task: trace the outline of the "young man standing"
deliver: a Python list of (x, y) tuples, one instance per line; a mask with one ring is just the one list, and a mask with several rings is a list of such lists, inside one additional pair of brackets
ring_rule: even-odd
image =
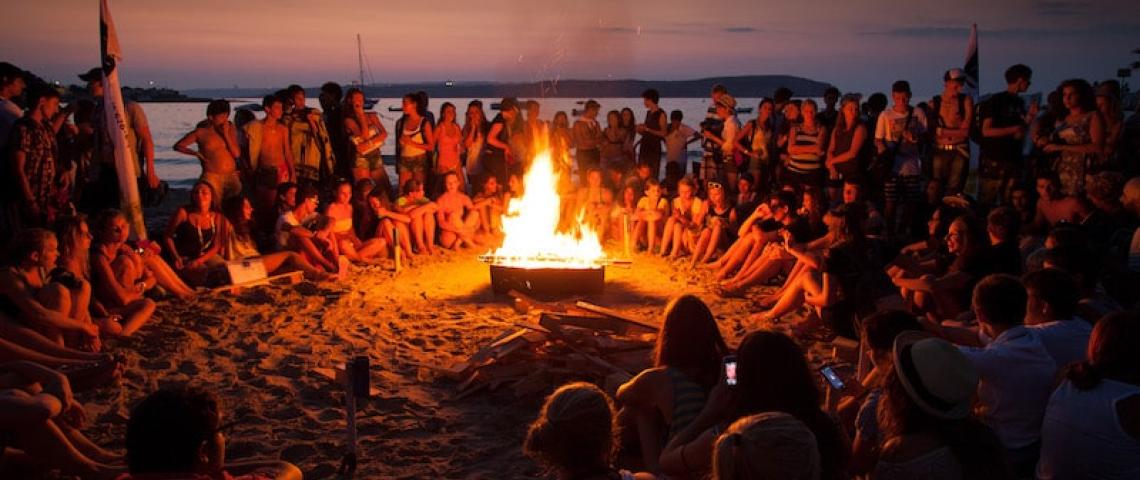
[(5, 62), (0, 62), (0, 147), (5, 146), (13, 124), (23, 115), (23, 109), (12, 100), (22, 94), (26, 86), (23, 72), (12, 64)]
[(905, 227), (911, 225), (915, 204), (921, 197), (923, 189), (920, 149), (921, 139), (927, 130), (927, 119), (922, 110), (910, 106), (911, 90), (908, 81), (898, 80), (892, 86), (893, 107), (883, 111), (878, 117), (875, 132), (875, 145), (879, 156), (884, 163), (884, 171), (889, 166), (888, 178), (884, 186), (885, 206), (885, 213), (889, 227), (893, 227), (895, 233), (903, 232)]
[(574, 141), (581, 185), (585, 185), (589, 170), (599, 168), (601, 163), (600, 150), (600, 145), (603, 139), (602, 130), (597, 121), (597, 116), (600, 109), (600, 104), (592, 99), (587, 101), (583, 112), (574, 123), (572, 129), (572, 136)]
[[(118, 176), (114, 160), (114, 154), (109, 131), (111, 127), (105, 124), (104, 106), (102, 102), (104, 91), (101, 68), (96, 67), (78, 76), (87, 83), (88, 91), (96, 103), (96, 109), (92, 116), (95, 133), (95, 160), (98, 164), (93, 169), (98, 188), (84, 190), (91, 193), (86, 201), (81, 200), (87, 210), (96, 211), (105, 208), (117, 208), (120, 203)], [(158, 188), (160, 181), (155, 169), (154, 160), (154, 144), (147, 117), (141, 106), (136, 102), (124, 99), (125, 119), (127, 126), (127, 148), (132, 150), (143, 168), (137, 172), (140, 177), (145, 176), (147, 185), (151, 188)]]
[(9, 138), (12, 172), (16, 185), (16, 201), (23, 209), (19, 223), (13, 226), (28, 227), (46, 227), (54, 221), (62, 205), (58, 194), (60, 187), (57, 177), (58, 148), (55, 131), (50, 122), (59, 110), (60, 96), (57, 90), (43, 85), (29, 96), (30, 110), (13, 125)]
[(946, 195), (961, 193), (965, 185), (970, 159), (969, 134), (973, 117), (973, 99), (961, 92), (966, 78), (962, 70), (955, 67), (944, 74), (944, 88), (942, 94), (933, 99), (932, 106), (935, 117), (932, 162), (933, 179), (939, 181)]
[(305, 90), (298, 85), (290, 85), (286, 90), (286, 100), (291, 108), (284, 119), (289, 131), (290, 146), (297, 181), (303, 180), (321, 184), (331, 182), (335, 161), (329, 134), (319, 109), (306, 107)]
[(292, 153), (289, 143), (289, 131), (281, 120), (284, 110), (283, 102), (278, 96), (268, 95), (263, 98), (262, 105), (266, 115), (264, 119), (253, 121), (246, 125), (245, 130), (248, 141), (248, 162), (252, 171), (248, 177), (253, 179), (255, 212), (261, 212), (258, 221), (263, 228), (271, 226), (274, 220), (273, 209), (276, 200), (278, 185), (295, 179)]
[(1024, 170), (1022, 151), (1025, 136), (1031, 123), (1037, 114), (1037, 102), (1032, 103), (1027, 111), (1025, 104), (1019, 95), (1027, 90), (1031, 82), (1032, 70), (1024, 64), (1010, 66), (1005, 72), (1006, 90), (992, 96), (980, 105), (981, 129), (978, 200), (981, 205), (994, 205), (1006, 201), (1011, 188), (1023, 176)]
[(649, 165), (651, 178), (659, 179), (662, 149), (662, 143), (666, 135), (667, 122), (665, 112), (659, 107), (660, 95), (656, 89), (648, 89), (641, 94), (647, 111), (644, 123), (636, 126), (636, 130), (641, 136), (638, 163)]
[[(230, 105), (227, 100), (213, 100), (207, 106), (207, 119), (199, 123), (197, 127), (183, 137), (174, 145), (173, 149), (184, 154), (197, 157), (201, 161), (202, 171), (200, 180), (210, 184), (216, 194), (213, 200), (215, 207), (221, 205), (222, 200), (242, 194), (242, 184), (237, 168), (237, 158), (241, 153), (237, 141), (236, 127), (229, 121)], [(197, 143), (198, 150), (189, 149), (190, 143)]]

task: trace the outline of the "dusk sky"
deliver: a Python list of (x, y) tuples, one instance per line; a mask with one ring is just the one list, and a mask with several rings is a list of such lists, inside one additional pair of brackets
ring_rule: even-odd
[[(1090, 0), (818, 1), (706, 0), (702, 1), (542, 0), (395, 1), (205, 0), (186, 2), (119, 0), (111, 4), (125, 56), (122, 72), (125, 85), (157, 84), (182, 89), (206, 87), (279, 87), (292, 82), (313, 86), (330, 79), (346, 83), (356, 77), (355, 34), (361, 34), (368, 68), (375, 82), (625, 78), (678, 79), (750, 74), (792, 74), (832, 83), (847, 91), (886, 90), (895, 78), (909, 79), (919, 93), (939, 90), (943, 70), (963, 63), (970, 23), (979, 23), (983, 92), (1002, 88), (1001, 72), (1012, 63), (1023, 62), (1035, 69), (1034, 90), (1050, 88), (1065, 78), (1079, 76), (1095, 80), (1113, 77), (1117, 69), (1140, 58), (1128, 52), (1140, 46), (1140, 2), (1133, 0)], [(78, 84), (75, 74), (98, 63), (98, 0), (22, 0), (8, 3), (0, 57), (51, 80)]]

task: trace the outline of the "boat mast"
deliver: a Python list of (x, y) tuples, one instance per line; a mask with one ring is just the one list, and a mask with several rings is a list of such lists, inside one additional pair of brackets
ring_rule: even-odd
[(356, 35), (358, 50), (358, 57), (359, 79), (359, 84), (362, 91), (364, 87), (364, 74), (362, 52), (361, 44), (361, 40), (360, 33)]

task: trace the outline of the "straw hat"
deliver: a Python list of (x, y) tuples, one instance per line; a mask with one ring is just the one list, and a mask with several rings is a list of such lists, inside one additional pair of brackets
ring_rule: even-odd
[(970, 412), (972, 399), (980, 379), (971, 362), (958, 348), (942, 339), (934, 338), (923, 332), (904, 332), (895, 339), (894, 348), (895, 367), (902, 384), (911, 400), (925, 412), (938, 418), (954, 420), (966, 418)]
[(736, 100), (732, 95), (728, 94), (723, 94), (716, 103), (720, 106), (730, 109), (735, 109), (737, 104)]

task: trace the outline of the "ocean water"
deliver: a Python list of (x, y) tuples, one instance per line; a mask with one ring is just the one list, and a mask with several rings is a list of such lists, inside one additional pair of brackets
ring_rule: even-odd
[[(159, 177), (176, 187), (189, 188), (200, 174), (201, 168), (198, 159), (174, 151), (173, 146), (184, 135), (194, 129), (196, 124), (205, 119), (206, 103), (143, 103), (155, 143), (156, 169)], [(665, 111), (682, 110), (685, 123), (696, 130), (705, 116), (711, 100), (707, 98), (663, 98), (660, 105)], [(383, 98), (373, 107), (391, 136), (381, 150), (384, 155), (394, 154), (394, 125), (402, 113), (389, 111), (389, 108), (400, 108), (401, 98)], [(602, 105), (599, 120), (604, 127), (606, 111), (632, 108), (639, 123), (644, 120), (646, 111), (641, 98), (604, 98), (596, 100)], [(550, 121), (556, 112), (564, 110), (569, 116), (573, 110), (582, 108), (582, 100), (567, 98), (542, 99), (540, 118)], [(438, 116), (440, 108), (446, 101), (456, 106), (461, 118), (471, 98), (431, 98), (428, 108)], [(738, 108), (751, 107), (754, 113), (740, 114), (741, 123), (754, 117), (759, 98), (738, 98)], [(497, 112), (490, 109), (491, 103), (498, 103), (500, 99), (482, 98), (487, 119), (492, 119)], [(250, 103), (260, 103), (260, 99), (239, 98), (230, 100), (233, 108)], [(689, 144), (690, 155), (699, 155), (699, 143)], [(307, 106), (319, 108), (317, 99), (308, 99)], [(262, 117), (263, 113), (257, 112), (258, 119)]]

